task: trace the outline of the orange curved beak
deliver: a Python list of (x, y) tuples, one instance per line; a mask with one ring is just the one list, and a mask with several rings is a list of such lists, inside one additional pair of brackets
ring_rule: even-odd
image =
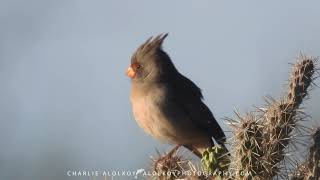
[(130, 66), (127, 70), (126, 75), (131, 78), (134, 78), (136, 74), (132, 67)]

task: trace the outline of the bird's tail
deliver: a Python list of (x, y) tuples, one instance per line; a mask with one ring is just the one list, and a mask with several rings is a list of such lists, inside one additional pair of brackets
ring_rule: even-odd
[(223, 148), (224, 148), (227, 153), (229, 152), (226, 146), (225, 147), (226, 140), (225, 136), (223, 139), (216, 139), (217, 143)]
[(216, 126), (214, 126), (212, 132), (215, 132), (212, 135), (216, 142), (228, 152), (228, 150), (225, 145), (226, 141), (226, 136), (224, 132), (220, 126), (218, 125)]

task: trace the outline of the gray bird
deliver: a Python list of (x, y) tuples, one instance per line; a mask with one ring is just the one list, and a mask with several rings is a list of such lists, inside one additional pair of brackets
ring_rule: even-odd
[(226, 139), (225, 134), (209, 109), (204, 103), (202, 94), (199, 87), (186, 77), (179, 73), (168, 55), (162, 48), (162, 43), (168, 34), (163, 35), (159, 35), (155, 38), (151, 37), (136, 50), (131, 59), (131, 64), (127, 70), (127, 74), (131, 79), (131, 93), (130, 98), (134, 117), (140, 127), (146, 132), (156, 139), (162, 142), (177, 145), (175, 151), (179, 146), (183, 146), (190, 150), (200, 158), (205, 149), (214, 146), (213, 137), (218, 144), (225, 148), (224, 144)]

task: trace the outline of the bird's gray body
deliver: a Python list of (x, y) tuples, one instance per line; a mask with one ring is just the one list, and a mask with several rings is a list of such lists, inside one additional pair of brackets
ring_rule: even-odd
[[(192, 144), (196, 142), (204, 142), (209, 143), (209, 139), (207, 134), (193, 124), (192, 121), (188, 115), (176, 100), (175, 94), (171, 94), (168, 85), (164, 84), (159, 84), (152, 86), (145, 87), (141, 86), (136, 88), (134, 84), (131, 93), (131, 100), (133, 113), (136, 120), (140, 127), (153, 137), (163, 142), (173, 144)], [(141, 88), (147, 88), (142, 90), (144, 93), (140, 95)]]

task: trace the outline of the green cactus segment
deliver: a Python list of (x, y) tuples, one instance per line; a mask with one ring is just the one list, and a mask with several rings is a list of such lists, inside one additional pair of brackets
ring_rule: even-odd
[(205, 170), (213, 174), (221, 174), (218, 172), (223, 172), (228, 170), (228, 167), (230, 163), (229, 155), (228, 157), (227, 152), (223, 147), (216, 145), (216, 146), (206, 149), (207, 150), (203, 152), (201, 161), (203, 166)]

